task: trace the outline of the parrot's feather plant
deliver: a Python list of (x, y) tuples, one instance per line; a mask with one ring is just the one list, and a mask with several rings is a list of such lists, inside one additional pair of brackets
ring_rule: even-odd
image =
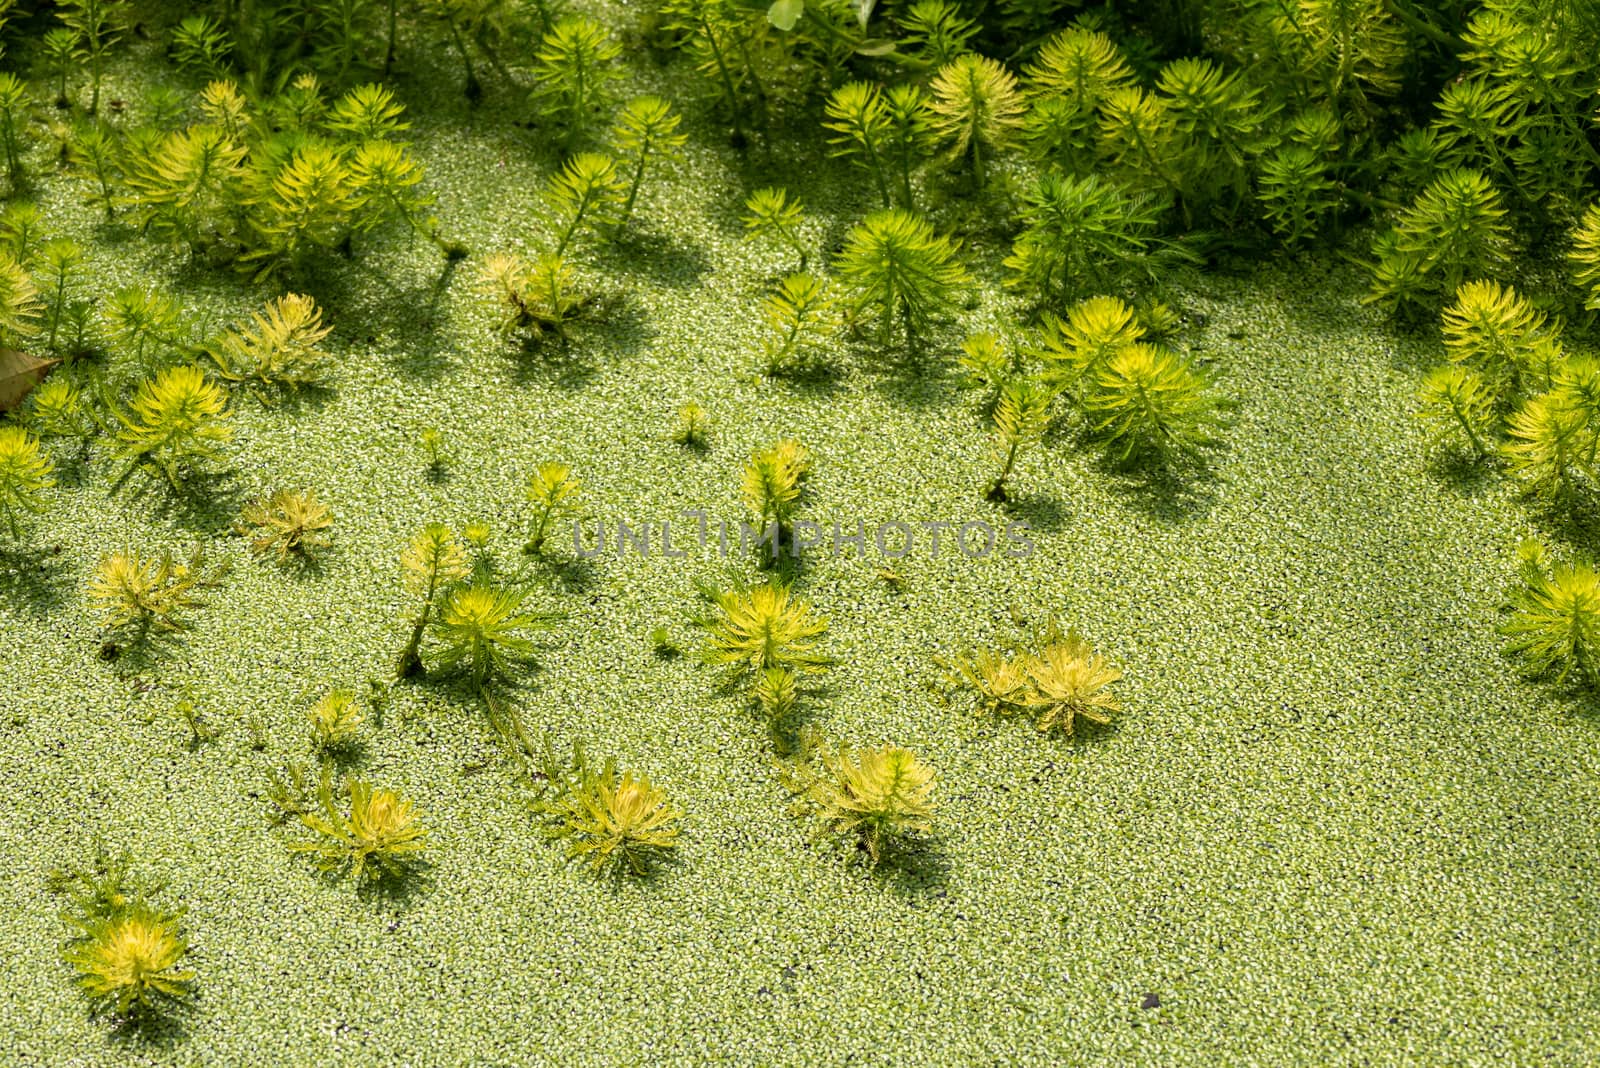
[(614, 757), (597, 766), (587, 757), (581, 743), (575, 743), (571, 762), (558, 761), (548, 744), (541, 764), (542, 790), (534, 802), (534, 812), (545, 821), (549, 838), (566, 844), (568, 861), (585, 865), (593, 874), (619, 880), (626, 876), (646, 877), (673, 856), (678, 846), (683, 812), (645, 775), (619, 769)]
[(48, 880), (49, 889), (70, 899), (61, 916), (72, 932), (60, 952), (76, 974), (76, 983), (96, 1010), (137, 1028), (191, 1004), (196, 983), (196, 973), (184, 964), (190, 946), (181, 925), (182, 910), (159, 907), (153, 899), (163, 891), (162, 883), (135, 879), (131, 874), (132, 858), (127, 852), (117, 856), (101, 850), (90, 867), (53, 871)]
[(300, 816), (300, 824), (315, 837), (289, 843), (290, 852), (309, 855), (321, 871), (333, 875), (349, 874), (358, 885), (404, 878), (422, 866), (428, 833), (411, 801), (396, 791), (375, 787), (363, 779), (351, 777), (336, 787), (331, 769), (325, 768), (317, 795), (317, 808)]
[(817, 837), (830, 836), (854, 839), (875, 866), (895, 851), (908, 849), (933, 832), (936, 772), (910, 749), (892, 745), (859, 749), (836, 747), (825, 742), (807, 746), (798, 757), (781, 765), (783, 782), (794, 798), (795, 812), (813, 818), (818, 824)]

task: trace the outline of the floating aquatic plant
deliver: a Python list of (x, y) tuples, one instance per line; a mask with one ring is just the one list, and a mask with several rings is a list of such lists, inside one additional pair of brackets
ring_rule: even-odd
[(421, 643), (441, 593), (466, 577), (469, 572), (469, 564), (460, 539), (445, 525), (437, 522), (428, 524), (409, 541), (400, 558), (405, 589), (421, 597), (421, 607), (413, 623), (409, 638), (397, 662), (396, 672), (397, 678), (408, 678), (422, 673), (423, 665), (420, 656)]
[(101, 850), (91, 867), (53, 872), (49, 880), (50, 889), (68, 895), (69, 903), (61, 916), (73, 931), (60, 952), (76, 973), (76, 982), (95, 1008), (136, 1025), (146, 1023), (165, 1011), (186, 1007), (193, 995), (197, 974), (182, 965), (189, 947), (181, 926), (181, 911), (157, 907), (152, 899), (163, 890), (161, 884), (136, 880), (131, 875), (132, 857), (128, 854), (113, 855)]
[(309, 559), (332, 543), (326, 532), (333, 526), (333, 514), (311, 489), (279, 489), (266, 498), (252, 501), (244, 506), (238, 530), (249, 535), (251, 551), (260, 557), (275, 553), (280, 564), (294, 557)]
[(993, 425), (1003, 459), (1001, 470), (989, 487), (986, 495), (990, 500), (1001, 501), (1008, 499), (1005, 485), (1021, 449), (1042, 439), (1050, 421), (1050, 408), (1056, 395), (1051, 389), (1031, 377), (1009, 378), (1000, 388), (993, 413)]
[(1507, 639), (1506, 652), (1519, 658), (1528, 674), (1536, 676), (1552, 673), (1559, 684), (1571, 677), (1589, 687), (1600, 683), (1600, 576), (1587, 561), (1558, 561), (1540, 541), (1528, 540), (1519, 547), (1521, 587), (1511, 595), (1511, 614), (1500, 627)]
[(708, 635), (700, 656), (706, 663), (729, 668), (731, 681), (752, 686), (758, 674), (772, 668), (785, 668), (800, 674), (824, 670), (832, 661), (816, 648), (816, 640), (827, 631), (827, 621), (813, 612), (808, 602), (792, 593), (787, 585), (776, 581), (752, 588), (738, 587), (709, 593), (716, 612), (696, 620)]
[(678, 411), (678, 420), (670, 439), (677, 444), (689, 447), (703, 447), (707, 442), (709, 435), (710, 415), (699, 403), (691, 401), (681, 406)]
[(462, 671), (468, 676), (474, 688), (481, 690), (487, 683), (506, 675), (514, 663), (529, 659), (537, 647), (526, 635), (553, 629), (562, 616), (554, 612), (524, 611), (525, 593), (480, 583), (452, 588), (445, 593), (430, 626), (440, 646), (436, 666), (443, 673)]
[(681, 147), (688, 142), (686, 135), (677, 131), (682, 119), (665, 100), (652, 94), (631, 99), (618, 113), (612, 138), (623, 159), (632, 161), (628, 190), (618, 214), (618, 227), (625, 225), (631, 217), (648, 166), (681, 159)]
[(200, 592), (219, 585), (227, 570), (226, 564), (211, 569), (205, 566), (202, 546), (197, 546), (187, 561), (181, 563), (168, 552), (156, 559), (142, 555), (135, 549), (102, 556), (88, 585), (88, 596), (101, 610), (105, 624), (109, 629), (131, 631), (137, 640), (150, 633), (174, 633), (189, 629), (188, 612), (207, 606)]
[(546, 821), (549, 837), (567, 843), (568, 860), (586, 865), (596, 875), (644, 877), (671, 857), (678, 846), (683, 812), (646, 775), (620, 770), (614, 757), (597, 766), (587, 758), (582, 745), (575, 743), (571, 764), (557, 761), (548, 749), (542, 765), (543, 789), (534, 803), (534, 812)]
[(1021, 129), (1024, 106), (1016, 79), (999, 61), (967, 52), (938, 69), (930, 85), (934, 130), (948, 143), (951, 158), (967, 157), (973, 173), (975, 187), (981, 191), (985, 183), (985, 159), (1006, 147)]
[(555, 524), (580, 518), (582, 511), (578, 502), (582, 489), (582, 484), (568, 464), (547, 460), (539, 465), (526, 483), (525, 494), (533, 510), (530, 538), (525, 551), (534, 554), (542, 553)]
[(769, 235), (774, 236), (798, 254), (800, 270), (804, 271), (808, 257), (808, 250), (800, 236), (799, 227), (804, 215), (803, 205), (782, 187), (764, 187), (755, 191), (746, 199), (743, 220), (747, 240)]
[(949, 692), (962, 695), (981, 714), (999, 716), (1023, 715), (1031, 718), (1042, 733), (1056, 731), (1072, 736), (1080, 720), (1105, 727), (1122, 708), (1121, 700), (1112, 687), (1124, 674), (1074, 630), (1063, 632), (1053, 623), (1037, 636), (1037, 648), (1020, 650), (984, 649), (947, 659), (936, 658), (943, 670), (942, 682)]
[(836, 265), (841, 276), (853, 288), (856, 310), (873, 309), (879, 320), (881, 341), (888, 343), (896, 326), (902, 327), (908, 345), (915, 346), (918, 337), (935, 319), (954, 308), (958, 290), (971, 282), (968, 274), (956, 259), (956, 247), (950, 240), (936, 233), (924, 218), (898, 208), (872, 213), (850, 231)]
[(322, 382), (329, 355), (320, 345), (333, 329), (322, 322), (322, 312), (310, 296), (290, 293), (269, 301), (260, 312), (252, 314), (250, 325), (227, 331), (212, 348), (220, 375), (234, 381), (254, 380), (264, 385), (293, 389)]
[(290, 843), (289, 851), (310, 856), (322, 872), (338, 875), (348, 874), (360, 884), (404, 877), (419, 868), (427, 842), (427, 832), (412, 802), (396, 791), (374, 787), (361, 778), (351, 777), (336, 789), (331, 770), (325, 768), (317, 797), (317, 809), (300, 815), (300, 823), (317, 837)]
[(126, 413), (117, 413), (122, 427), (118, 434), (119, 452), (128, 465), (115, 482), (118, 486), (140, 466), (148, 466), (166, 478), (175, 489), (182, 489), (186, 473), (224, 458), (220, 446), (233, 439), (225, 393), (196, 366), (186, 365), (169, 369), (140, 384)]
[(933, 831), (936, 772), (910, 749), (892, 745), (855, 750), (823, 744), (782, 765), (783, 781), (795, 799), (796, 812), (814, 817), (819, 825), (818, 836), (853, 837), (876, 865), (892, 850), (908, 848)]
[(355, 743), (365, 722), (364, 710), (354, 691), (346, 689), (335, 689), (323, 695), (310, 708), (307, 715), (314, 745), (320, 750), (330, 752), (348, 748)]
[(0, 515), (4, 520), (6, 529), (13, 540), (21, 538), (20, 519), (22, 513), (42, 513), (47, 508), (41, 492), (55, 485), (52, 462), (43, 454), (38, 440), (24, 427), (0, 424)]

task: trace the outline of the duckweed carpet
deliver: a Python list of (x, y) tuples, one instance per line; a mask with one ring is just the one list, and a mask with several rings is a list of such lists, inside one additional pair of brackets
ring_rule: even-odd
[[(138, 478), (112, 496), (103, 460), (67, 465), (34, 541), (0, 559), (0, 851), (0, 1061), (12, 1064), (480, 1063), (1586, 1064), (1595, 1053), (1599, 831), (1592, 817), (1600, 744), (1595, 709), (1516, 677), (1494, 630), (1530, 516), (1509, 487), (1439, 462), (1413, 414), (1419, 372), (1439, 359), (1436, 331), (1407, 334), (1361, 303), (1364, 278), (1330, 258), (1292, 258), (1189, 276), (1176, 291), (1191, 348), (1237, 405), (1208, 476), (1169, 487), (1115, 469), (1063, 432), (1021, 456), (1005, 508), (982, 497), (996, 464), (989, 430), (951, 363), (961, 332), (999, 324), (1010, 297), (995, 283), (1005, 249), (977, 231), (963, 250), (983, 284), (919, 362), (853, 342), (833, 354), (831, 374), (775, 383), (752, 375), (759, 302), (792, 254), (743, 239), (738, 207), (752, 186), (787, 177), (809, 205), (805, 240), (832, 249), (870, 197), (843, 163), (764, 175), (690, 117), (688, 154), (645, 190), (631, 237), (581, 257), (584, 282), (612, 296), (570, 342), (527, 351), (499, 335), (477, 273), (487, 251), (542, 249), (553, 235), (535, 200), (561, 153), (502, 89), (468, 109), (444, 60), (410, 48), (397, 87), (439, 219), (474, 254), (444, 275), (434, 246), (397, 237), (315, 267), (315, 288), (333, 326), (334, 384), (269, 407), (236, 390), (238, 441), (226, 479), (192, 502)], [(806, 708), (809, 722), (851, 744), (906, 744), (938, 769), (938, 835), (919, 863), (873, 871), (790, 819), (762, 725), (691, 656), (657, 657), (645, 636), (659, 624), (692, 653), (695, 581), (755, 574), (748, 553), (579, 557), (563, 534), (549, 564), (523, 554), (526, 475), (543, 459), (567, 462), (583, 480), (587, 515), (607, 523), (740, 517), (739, 472), (752, 450), (787, 435), (813, 453), (805, 515), (823, 523), (1027, 521), (1035, 552), (971, 558), (921, 538), (903, 559), (813, 557), (796, 587), (831, 624), (822, 646), (839, 661)], [(397, 567), (406, 538), (427, 521), (489, 524), (491, 549), (540, 606), (569, 613), (512, 698), (529, 727), (645, 770), (686, 812), (680, 859), (647, 882), (597, 886), (546, 841), (476, 699), (448, 683), (395, 684), (355, 766), (415, 800), (431, 833), (427, 875), (385, 895), (319, 876), (264, 819), (265, 771), (306, 752), (305, 709), (328, 688), (388, 679), (414, 609)], [(55, 949), (64, 935), (46, 873), (82, 861), (96, 839), (131, 850), (182, 905), (201, 982), (194, 1010), (142, 1037), (90, 1019)], [(1123, 668), (1126, 711), (1113, 727), (1062, 740), (946, 706), (934, 692), (935, 658), (1004, 639), (1046, 615), (1074, 625)], [(163, 655), (100, 657), (104, 634), (84, 588), (101, 553), (130, 545), (183, 552), (198, 539), (234, 566), (182, 642)], [(48, 169), (39, 138), (42, 225), (86, 246), (96, 290), (154, 286), (216, 324), (255, 308), (272, 290), (173, 256), (83, 202), (83, 185)], [(242, 501), (282, 486), (313, 486), (335, 512), (334, 547), (313, 570), (255, 561), (228, 529)], [(134, 42), (111, 66), (105, 92), (131, 108), (170, 72), (153, 43)], [(677, 407), (693, 399), (712, 415), (710, 447), (689, 451), (668, 441)], [(680, 67), (630, 65), (626, 89), (689, 96)], [(426, 425), (443, 432), (445, 474), (430, 479), (416, 439)], [(187, 697), (218, 736), (194, 747), (175, 705)], [(967, 207), (955, 201), (943, 224), (959, 233)]]

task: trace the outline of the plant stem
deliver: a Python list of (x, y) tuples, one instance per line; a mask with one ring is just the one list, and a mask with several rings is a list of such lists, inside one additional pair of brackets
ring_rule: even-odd
[(424, 606), (414, 624), (412, 633), (398, 661), (396, 677), (400, 679), (407, 679), (423, 673), (424, 669), (420, 657), (420, 646), (426, 625), (430, 617), (438, 578), (438, 571), (436, 567), (430, 571)]
[(702, 12), (700, 20), (701, 30), (711, 51), (727, 100), (736, 138), (740, 141), (741, 146), (749, 142), (739, 118), (739, 105), (737, 93), (720, 46), (711, 28), (709, 21)]
[(1484, 458), (1488, 455), (1488, 451), (1478, 435), (1472, 427), (1462, 410), (1456, 406), (1452, 406), (1452, 413), (1471, 442), (1479, 458)]
[(630, 218), (637, 194), (641, 186), (649, 151), (648, 136), (641, 144), (638, 164), (635, 170), (630, 188), (615, 228), (619, 231), (624, 227)]
[(989, 489), (986, 494), (987, 499), (994, 501), (1002, 501), (1006, 499), (1004, 485), (1012, 469), (1020, 444), (1019, 442), (1013, 442), (1009, 447), (1002, 470)]
[(383, 73), (387, 75), (390, 71), (395, 57), (396, 19), (398, 0), (388, 0), (387, 9), (387, 46), (383, 69)]
[(461, 35), (455, 19), (451, 18), (447, 21), (451, 36), (459, 52), (464, 66), (466, 78), (464, 90), (466, 96), (470, 102), (476, 103), (482, 94), (482, 88), (473, 67), (467, 47)]
[(1442, 30), (1421, 18), (1398, 0), (1383, 0), (1383, 7), (1414, 32), (1419, 34), (1450, 50), (1453, 54), (1465, 51), (1467, 47), (1463, 40)]
[(63, 305), (64, 293), (66, 281), (66, 270), (62, 269), (58, 276), (58, 281), (55, 298), (52, 305), (51, 324), (47, 344), (47, 349), (54, 350)]

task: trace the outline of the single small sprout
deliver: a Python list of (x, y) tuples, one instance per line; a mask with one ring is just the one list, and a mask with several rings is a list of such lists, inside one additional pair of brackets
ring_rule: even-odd
[(279, 489), (267, 498), (246, 503), (236, 529), (239, 533), (251, 535), (250, 548), (257, 557), (275, 553), (280, 563), (288, 561), (292, 555), (308, 560), (332, 543), (325, 532), (333, 525), (333, 515), (311, 490)]
[(167, 552), (158, 561), (143, 557), (135, 550), (102, 556), (89, 585), (89, 597), (101, 608), (106, 625), (113, 630), (130, 630), (138, 639), (151, 632), (179, 632), (189, 628), (186, 612), (207, 605), (198, 595), (200, 590), (218, 585), (226, 569), (226, 564), (209, 571), (204, 567), (202, 547), (197, 547), (187, 563), (179, 563)]
[(447, 592), (431, 625), (441, 647), (437, 667), (444, 673), (464, 669), (474, 688), (481, 691), (487, 683), (507, 674), (515, 662), (527, 660), (535, 650), (535, 644), (524, 634), (555, 629), (560, 613), (521, 611), (526, 594), (475, 582), (472, 586), (456, 587)]
[[(741, 493), (748, 509), (764, 536), (774, 526), (780, 538), (788, 532), (795, 517), (809, 465), (807, 454), (797, 443), (785, 441), (753, 453), (742, 474)], [(777, 539), (770, 539), (765, 543), (768, 562), (774, 561), (778, 555)]]
[(586, 232), (601, 240), (608, 235), (615, 224), (624, 198), (624, 182), (612, 157), (596, 152), (583, 152), (570, 158), (559, 174), (552, 178), (547, 188), (546, 198), (557, 218), (561, 233), (554, 255), (559, 258), (578, 234)]
[(1006, 501), (1008, 497), (1005, 486), (1021, 448), (1040, 441), (1048, 427), (1050, 419), (1050, 409), (1055, 397), (1054, 391), (1033, 378), (1011, 378), (1002, 385), (993, 413), (993, 424), (999, 448), (1003, 457), (1003, 466), (985, 494), (990, 501)]
[(778, 376), (810, 360), (834, 338), (840, 326), (837, 303), (826, 281), (813, 275), (801, 273), (790, 275), (781, 281), (776, 291), (762, 302), (767, 331), (763, 341), (763, 370), (770, 377)]
[(782, 188), (768, 187), (754, 191), (745, 202), (746, 214), (743, 218), (747, 241), (769, 235), (775, 236), (798, 254), (800, 271), (805, 271), (809, 251), (799, 236), (799, 226), (803, 217), (803, 206)]
[[(290, 852), (308, 854), (325, 874), (350, 874), (359, 884), (404, 877), (419, 866), (426, 844), (427, 833), (411, 802), (395, 791), (374, 787), (362, 779), (352, 777), (336, 792), (331, 771), (325, 768), (317, 797), (317, 810), (299, 816), (302, 825), (319, 836), (313, 840), (290, 843)], [(348, 812), (340, 808), (338, 793), (348, 797)]]
[(390, 685), (381, 679), (369, 676), (366, 703), (376, 722), (381, 725), (384, 712), (387, 706), (390, 692)]
[(648, 641), (652, 650), (657, 657), (665, 659), (677, 656), (680, 650), (666, 625), (657, 625), (651, 629), (648, 635)]
[(647, 164), (653, 160), (661, 162), (682, 159), (680, 150), (687, 141), (687, 136), (677, 131), (682, 117), (671, 110), (670, 104), (660, 97), (647, 95), (632, 99), (619, 111), (613, 132), (613, 139), (624, 158), (633, 160), (634, 164), (627, 194), (619, 214), (618, 227), (626, 224), (630, 217), (645, 174)]
[(1491, 454), (1489, 443), (1496, 423), (1494, 398), (1482, 376), (1471, 368), (1456, 363), (1433, 368), (1425, 377), (1419, 391), (1419, 416), (1433, 425), (1442, 439), (1457, 429), (1465, 436), (1479, 460)]
[(419, 433), (419, 444), (427, 461), (427, 469), (431, 476), (436, 477), (443, 472), (446, 462), (444, 454), (444, 436), (441, 431), (434, 427), (425, 427)]
[(461, 533), (462, 540), (472, 552), (471, 576), (473, 581), (480, 584), (493, 582), (495, 573), (495, 567), (492, 554), (488, 550), (488, 544), (493, 534), (489, 525), (483, 522), (472, 522), (463, 527)]
[(935, 771), (908, 749), (890, 745), (869, 749), (853, 750), (822, 745), (814, 754), (807, 753), (783, 767), (782, 779), (795, 798), (796, 813), (813, 815), (819, 822), (818, 836), (855, 837), (875, 865), (892, 850), (907, 847), (933, 830)]
[(198, 750), (200, 746), (215, 740), (219, 732), (207, 722), (200, 712), (192, 696), (187, 695), (176, 703), (174, 710), (183, 721), (189, 733), (188, 747), (191, 751)]
[(41, 450), (39, 442), (27, 429), (17, 426), (0, 426), (0, 517), (4, 518), (5, 526), (13, 541), (21, 537), (19, 518), (22, 512), (41, 513), (47, 508), (40, 492), (54, 486), (53, 465)]
[(581, 510), (577, 502), (583, 485), (572, 472), (570, 466), (560, 462), (548, 461), (538, 465), (526, 484), (525, 493), (533, 509), (532, 533), (524, 549), (531, 554), (541, 554), (548, 538), (553, 532), (554, 525), (566, 520), (574, 520), (581, 517)]
[(281, 770), (267, 769), (266, 777), (265, 797), (269, 806), (267, 819), (270, 824), (276, 826), (315, 812), (317, 804), (317, 785), (306, 766), (298, 762), (290, 762)]
[(257, 752), (263, 752), (270, 748), (271, 742), (271, 735), (265, 717), (256, 712), (247, 717), (245, 723), (249, 739), (250, 748)]
[(692, 448), (705, 446), (708, 440), (710, 419), (709, 414), (699, 403), (691, 401), (678, 408), (678, 422), (670, 439), (677, 444)]
[(358, 739), (365, 720), (362, 707), (354, 691), (346, 689), (336, 689), (319, 698), (307, 712), (314, 746), (325, 753), (349, 748)]
[(546, 787), (534, 804), (534, 812), (548, 821), (547, 832), (552, 839), (568, 842), (568, 861), (585, 863), (595, 875), (644, 877), (663, 862), (677, 846), (682, 812), (646, 775), (618, 771), (615, 759), (608, 759), (598, 770), (587, 760), (581, 745), (575, 745), (572, 765), (563, 765), (547, 750), (542, 767)]

